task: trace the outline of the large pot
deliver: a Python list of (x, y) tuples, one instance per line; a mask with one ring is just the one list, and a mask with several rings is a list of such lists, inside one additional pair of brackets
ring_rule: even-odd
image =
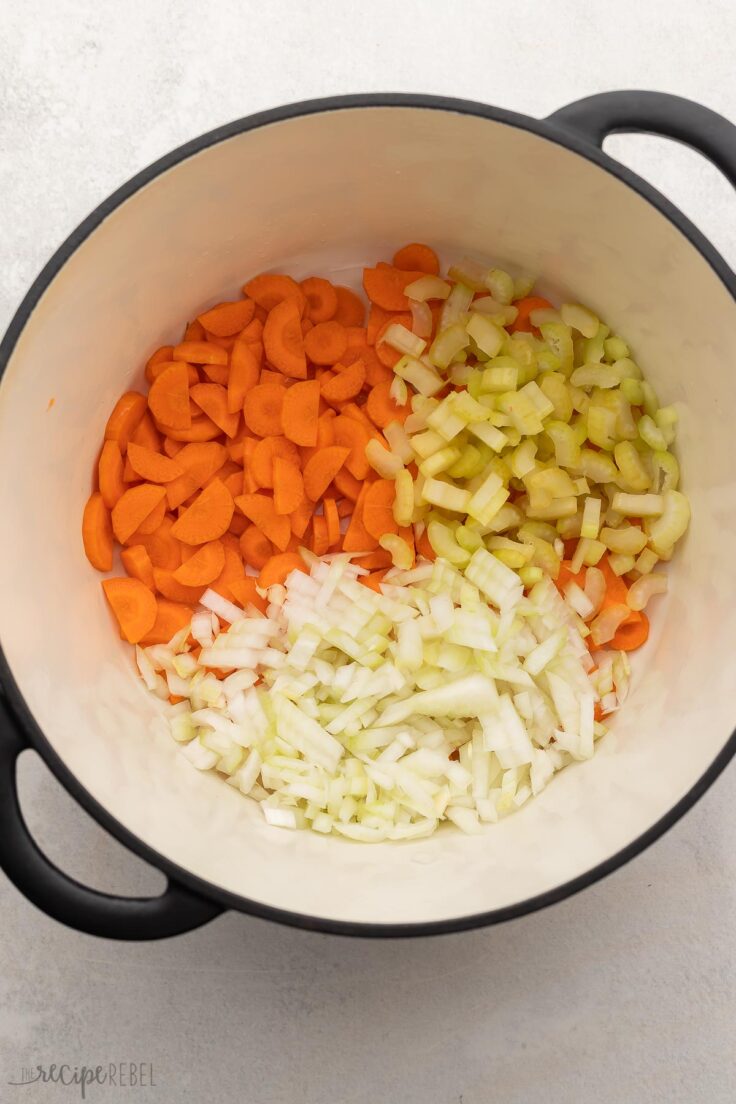
[[(87, 933), (130, 939), (156, 938), (195, 928), (228, 907), (302, 927), (344, 934), (384, 936), (432, 934), (496, 923), (556, 902), (609, 873), (654, 841), (697, 800), (733, 756), (736, 520), (735, 447), (730, 415), (736, 407), (736, 277), (702, 235), (663, 196), (600, 151), (601, 141), (612, 131), (649, 131), (679, 139), (704, 152), (736, 185), (736, 130), (726, 119), (688, 101), (654, 92), (593, 95), (540, 121), (474, 103), (421, 96), (363, 95), (303, 103), (253, 116), (214, 131), (171, 153), (124, 185), (83, 222), (52, 258), (25, 297), (0, 347), (0, 514), (2, 518), (0, 634), (0, 864), (19, 889), (48, 914)], [(567, 769), (523, 811), (471, 839), (450, 829), (422, 842), (368, 845), (267, 827), (257, 807), (213, 777), (194, 772), (167, 738), (150, 734), (155, 706), (134, 671), (130, 648), (116, 638), (97, 578), (82, 554), (80, 521), (105, 417), (121, 390), (140, 385), (146, 352), (174, 337), (177, 322), (236, 289), (247, 275), (281, 266), (295, 275), (338, 272), (344, 281), (403, 241), (416, 239), (542, 273), (549, 289), (587, 302), (630, 340), (655, 389), (682, 408), (679, 444), (694, 520), (671, 571), (671, 592), (656, 610), (653, 638), (636, 658), (634, 691), (593, 760)], [(83, 807), (124, 844), (166, 873), (169, 887), (160, 898), (131, 900), (105, 895), (72, 882), (40, 853), (23, 823), (15, 788), (15, 758), (31, 745)]]

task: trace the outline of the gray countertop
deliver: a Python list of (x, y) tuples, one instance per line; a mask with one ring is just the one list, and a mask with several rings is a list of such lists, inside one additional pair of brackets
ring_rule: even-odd
[[(527, 1104), (636, 1104), (640, 1101), (726, 1104), (736, 1098), (733, 1022), (736, 1017), (736, 773), (732, 766), (688, 816), (643, 855), (595, 887), (549, 910), (497, 928), (422, 941), (363, 942), (300, 932), (230, 913), (191, 935), (155, 944), (124, 945), (71, 933), (37, 912), (0, 875), (0, 1100), (51, 1102), (79, 1099), (78, 1087), (6, 1085), (35, 1064), (152, 1062), (154, 1087), (87, 1089), (87, 1100), (241, 1101), (245, 1104)], [(0, 330), (51, 251), (87, 212), (130, 175), (178, 143), (240, 115), (292, 100), (343, 92), (387, 89), (451, 94), (542, 116), (582, 94), (622, 87), (646, 87), (690, 95), (736, 120), (736, 80), (732, 57), (736, 12), (730, 0), (591, 3), (587, 0), (501, 5), (473, 0), (441, 5), (430, 0), (321, 2), (220, 0), (214, 5), (173, 0), (28, 0), (0, 8)], [(164, 879), (121, 848), (81, 812), (31, 752), (20, 766), (22, 804), (40, 845), (73, 876), (100, 889), (131, 894), (155, 892)], [(733, 266), (736, 262), (736, 198), (715, 169), (692, 151), (646, 136), (619, 136), (605, 147), (665, 192), (702, 228)]]

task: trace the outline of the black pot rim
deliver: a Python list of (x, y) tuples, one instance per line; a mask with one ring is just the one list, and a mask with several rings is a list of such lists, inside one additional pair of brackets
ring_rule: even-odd
[[(679, 820), (709, 788), (736, 753), (736, 730), (692, 788), (659, 820), (620, 851), (576, 878), (528, 899), (490, 911), (438, 921), (397, 924), (332, 920), (278, 908), (234, 894), (202, 879), (161, 855), (118, 821), (88, 792), (54, 749), (33, 716), (16, 682), (0, 643), (0, 688), (29, 746), (35, 749), (72, 797), (119, 842), (166, 875), (200, 895), (230, 909), (297, 928), (347, 936), (394, 938), (445, 934), (488, 926), (523, 916), (564, 900), (605, 877), (645, 850)], [(176, 148), (133, 176), (93, 210), (59, 247), (36, 278), (15, 313), (0, 345), (0, 382), (19, 337), (44, 292), (75, 251), (110, 214), (145, 185), (179, 163), (213, 145), (260, 127), (309, 115), (345, 109), (380, 107), (418, 108), (472, 115), (521, 129), (573, 151), (626, 184), (674, 224), (711, 267), (736, 301), (736, 277), (716, 250), (686, 216), (653, 187), (567, 126), (471, 101), (431, 95), (388, 93), (366, 93), (303, 101), (249, 115), (212, 130)]]

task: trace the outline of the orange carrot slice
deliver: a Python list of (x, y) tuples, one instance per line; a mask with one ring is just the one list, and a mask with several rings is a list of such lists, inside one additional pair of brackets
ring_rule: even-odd
[(200, 322), (209, 335), (214, 335), (220, 338), (227, 338), (242, 331), (252, 320), (255, 309), (255, 303), (248, 299), (226, 302), (219, 304), (198, 316)]
[(219, 479), (214, 479), (198, 496), (193, 503), (175, 522), (172, 529), (172, 536), (188, 545), (198, 545), (207, 543), (221, 537), (227, 530), (231, 520), (234, 506), (231, 494)]
[(174, 361), (180, 361), (203, 365), (227, 365), (228, 359), (227, 351), (212, 343), (205, 341), (185, 341), (174, 347), (173, 356)]
[(156, 379), (150, 389), (148, 397), (148, 405), (156, 421), (163, 423), (176, 430), (185, 430), (191, 427), (192, 422), (189, 399), (189, 383), (186, 363), (172, 363)]
[[(352, 475), (347, 466), (351, 462), (352, 450), (345, 465), (334, 477), (334, 484), (338, 492), (348, 499), (352, 502), (356, 502), (360, 494), (362, 485), (361, 481)], [(347, 441), (340, 442), (344, 447), (347, 447)]]
[(156, 350), (149, 358), (146, 363), (145, 370), (146, 381), (151, 385), (159, 373), (153, 371), (157, 366), (163, 363), (170, 363), (172, 360), (173, 346), (169, 345), (165, 345)]
[(106, 507), (100, 492), (95, 492), (88, 500), (83, 513), (82, 530), (83, 542), (86, 556), (93, 567), (100, 571), (106, 572), (112, 570), (113, 550), (113, 536), (109, 512)]
[(187, 429), (180, 429), (156, 420), (156, 427), (170, 439), (187, 443), (212, 441), (220, 435), (221, 429), (208, 417), (204, 416), (193, 420)]
[(365, 425), (348, 416), (340, 415), (333, 421), (333, 428), (335, 444), (349, 448), (350, 452), (345, 464), (347, 471), (357, 480), (364, 480), (371, 469), (365, 454), (365, 449), (372, 437)]
[(317, 443), (320, 390), (320, 383), (315, 380), (306, 380), (292, 385), (284, 394), (282, 412), (281, 416), (284, 436), (296, 444), (311, 447)]
[(200, 546), (191, 557), (174, 570), (173, 577), (177, 582), (187, 587), (206, 586), (218, 577), (222, 571), (225, 563), (225, 553), (223, 544), (221, 540), (216, 540)]
[(245, 610), (248, 606), (253, 606), (265, 615), (268, 608), (268, 601), (257, 593), (257, 579), (251, 576), (245, 576), (241, 581), (230, 583), (230, 588), (236, 602)]
[(128, 575), (138, 579), (151, 589), (155, 589), (155, 584), (153, 572), (153, 565), (145, 546), (141, 544), (121, 549), (121, 561)]
[(278, 384), (272, 383), (263, 383), (254, 387), (246, 394), (244, 404), (244, 417), (246, 426), (254, 433), (261, 437), (282, 435), (282, 412), (286, 390)]
[[(254, 446), (250, 460), (249, 470), (259, 487), (271, 489), (274, 487), (274, 463), (277, 457), (289, 461), (293, 466), (298, 468), (300, 458), (296, 446), (284, 436), (270, 436), (264, 438)], [(301, 482), (301, 472), (299, 478)]]
[(397, 250), (393, 258), (393, 266), (399, 270), (421, 272), (432, 275), (438, 275), (440, 266), (438, 256), (428, 245), (420, 243), (410, 243)]
[(156, 531), (147, 536), (143, 536), (138, 543), (144, 546), (153, 565), (172, 570), (176, 569), (182, 561), (182, 544), (171, 534), (174, 522), (170, 516), (165, 516), (163, 521)]
[(156, 644), (168, 644), (171, 639), (191, 622), (193, 611), (190, 607), (161, 598), (156, 601), (156, 616), (152, 627), (140, 641), (141, 646), (146, 647)]
[(359, 395), (363, 387), (366, 376), (365, 366), (361, 360), (357, 360), (354, 364), (349, 367), (337, 366), (338, 370), (336, 375), (330, 379), (323, 381), (321, 385), (322, 397), (333, 406), (339, 407)]
[(304, 490), (310, 500), (316, 502), (320, 499), (329, 485), (345, 462), (350, 452), (348, 448), (333, 445), (319, 450), (308, 461), (304, 469)]
[(148, 410), (146, 410), (140, 422), (130, 437), (130, 441), (136, 444), (155, 452), (160, 452), (162, 449), (162, 440), (161, 436), (156, 429), (154, 423)]
[(258, 527), (271, 543), (275, 545), (280, 551), (285, 551), (291, 536), (291, 527), (288, 517), (276, 514), (273, 500), (265, 495), (257, 493), (248, 493), (240, 496), (236, 500), (236, 504), (243, 514)]
[(363, 273), (363, 287), (369, 299), (378, 306), (387, 311), (409, 311), (409, 303), (403, 289), (427, 273), (403, 270), (387, 265), (380, 265), (375, 268), (364, 268)]
[(300, 287), (306, 298), (305, 319), (314, 324), (324, 322), (333, 318), (337, 309), (338, 303), (337, 291), (328, 280), (318, 277), (310, 277), (300, 282)]
[(334, 315), (334, 319), (346, 327), (359, 327), (363, 325), (365, 314), (365, 306), (358, 296), (350, 288), (336, 285), (335, 289), (337, 300), (337, 306)]
[(114, 534), (119, 543), (125, 544), (132, 535), (137, 531), (145, 520), (165, 497), (165, 491), (163, 487), (149, 483), (144, 483), (126, 490), (116, 504), (112, 512), (112, 525)]
[(135, 473), (146, 481), (154, 483), (168, 483), (183, 474), (184, 470), (179, 462), (160, 453), (136, 444), (130, 441), (127, 452), (127, 460)]
[(336, 321), (326, 321), (316, 325), (305, 335), (303, 343), (306, 355), (312, 363), (320, 365), (334, 365), (340, 360), (347, 348), (347, 335), (346, 328)]
[(150, 535), (157, 530), (163, 521), (166, 511), (166, 502), (164, 497), (161, 500), (140, 524), (136, 531), (128, 538), (128, 542), (133, 544), (137, 543), (138, 538)]
[(273, 457), (272, 470), (272, 478), (274, 493), (274, 506), (276, 513), (281, 515), (290, 514), (297, 510), (304, 498), (304, 484), (301, 471), (296, 460), (277, 455)]
[(259, 361), (250, 343), (241, 336), (234, 344), (230, 357), (230, 368), (228, 381), (227, 408), (229, 413), (241, 412), (246, 394), (258, 384), (259, 370)]
[(395, 485), (393, 481), (380, 478), (370, 485), (366, 493), (363, 505), (363, 524), (367, 532), (377, 540), (386, 533), (398, 533), (398, 526), (393, 515), (393, 505), (395, 497)]
[(138, 579), (120, 577), (103, 580), (102, 585), (107, 600), (118, 622), (121, 637), (131, 643), (137, 643), (152, 629), (156, 619), (157, 607), (156, 600), (150, 589)]
[(411, 405), (407, 402), (403, 407), (396, 404), (390, 394), (390, 385), (387, 381), (377, 385), (370, 390), (365, 406), (366, 412), (377, 427), (384, 428), (393, 421), (403, 423), (411, 412)]
[(124, 469), (123, 459), (117, 441), (109, 440), (104, 442), (98, 463), (98, 483), (103, 502), (109, 511), (113, 508), (126, 489), (123, 473)]
[(329, 545), (327, 523), (323, 515), (319, 515), (315, 514), (312, 519), (312, 541), (311, 548), (315, 555), (322, 556), (328, 551)]
[(263, 335), (264, 349), (269, 362), (286, 376), (298, 379), (306, 379), (307, 373), (305, 354), (305, 342), (301, 330), (299, 309), (293, 298), (287, 298), (273, 308), (270, 312), (264, 326)]
[(245, 563), (254, 568), (260, 570), (274, 554), (273, 545), (255, 524), (251, 523), (246, 528), (240, 537), (240, 549)]
[(204, 586), (191, 587), (184, 585), (177, 580), (172, 572), (155, 566), (153, 570), (156, 589), (161, 596), (170, 600), (194, 606), (198, 603), (204, 591)]
[(229, 438), (234, 437), (238, 429), (240, 421), (240, 412), (228, 413), (228, 393), (224, 387), (215, 383), (200, 383), (191, 388), (190, 393), (193, 400), (197, 405), (218, 427)]
[(258, 579), (258, 586), (264, 590), (275, 584), (283, 584), (285, 580), (292, 571), (297, 570), (309, 574), (303, 559), (298, 553), (286, 551), (271, 557), (261, 570)]
[(332, 547), (339, 541), (340, 535), (340, 520), (335, 500), (331, 498), (326, 497), (323, 502), (324, 517), (327, 525), (327, 531), (328, 547)]
[(141, 420), (146, 410), (147, 404), (146, 397), (137, 392), (132, 391), (124, 393), (116, 404), (107, 422), (104, 435), (105, 440), (117, 441), (121, 451), (124, 455), (131, 435)]
[(301, 317), (306, 303), (304, 294), (298, 284), (291, 277), (280, 274), (262, 274), (248, 281), (242, 288), (244, 294), (254, 300), (259, 307), (268, 312), (287, 298), (294, 299)]

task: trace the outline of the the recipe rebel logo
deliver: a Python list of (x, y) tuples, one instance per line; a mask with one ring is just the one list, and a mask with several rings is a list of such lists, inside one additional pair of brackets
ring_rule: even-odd
[[(124, 1089), (144, 1089), (156, 1087), (153, 1063), (144, 1061), (120, 1061), (88, 1065), (74, 1065), (66, 1063), (37, 1064), (21, 1068), (20, 1075), (8, 1080), (7, 1085), (14, 1087), (27, 1087), (33, 1085), (62, 1085), (78, 1092), (81, 1099), (86, 1101), (88, 1090), (94, 1086), (108, 1086)], [(34, 1095), (33, 1099), (41, 1098)]]

